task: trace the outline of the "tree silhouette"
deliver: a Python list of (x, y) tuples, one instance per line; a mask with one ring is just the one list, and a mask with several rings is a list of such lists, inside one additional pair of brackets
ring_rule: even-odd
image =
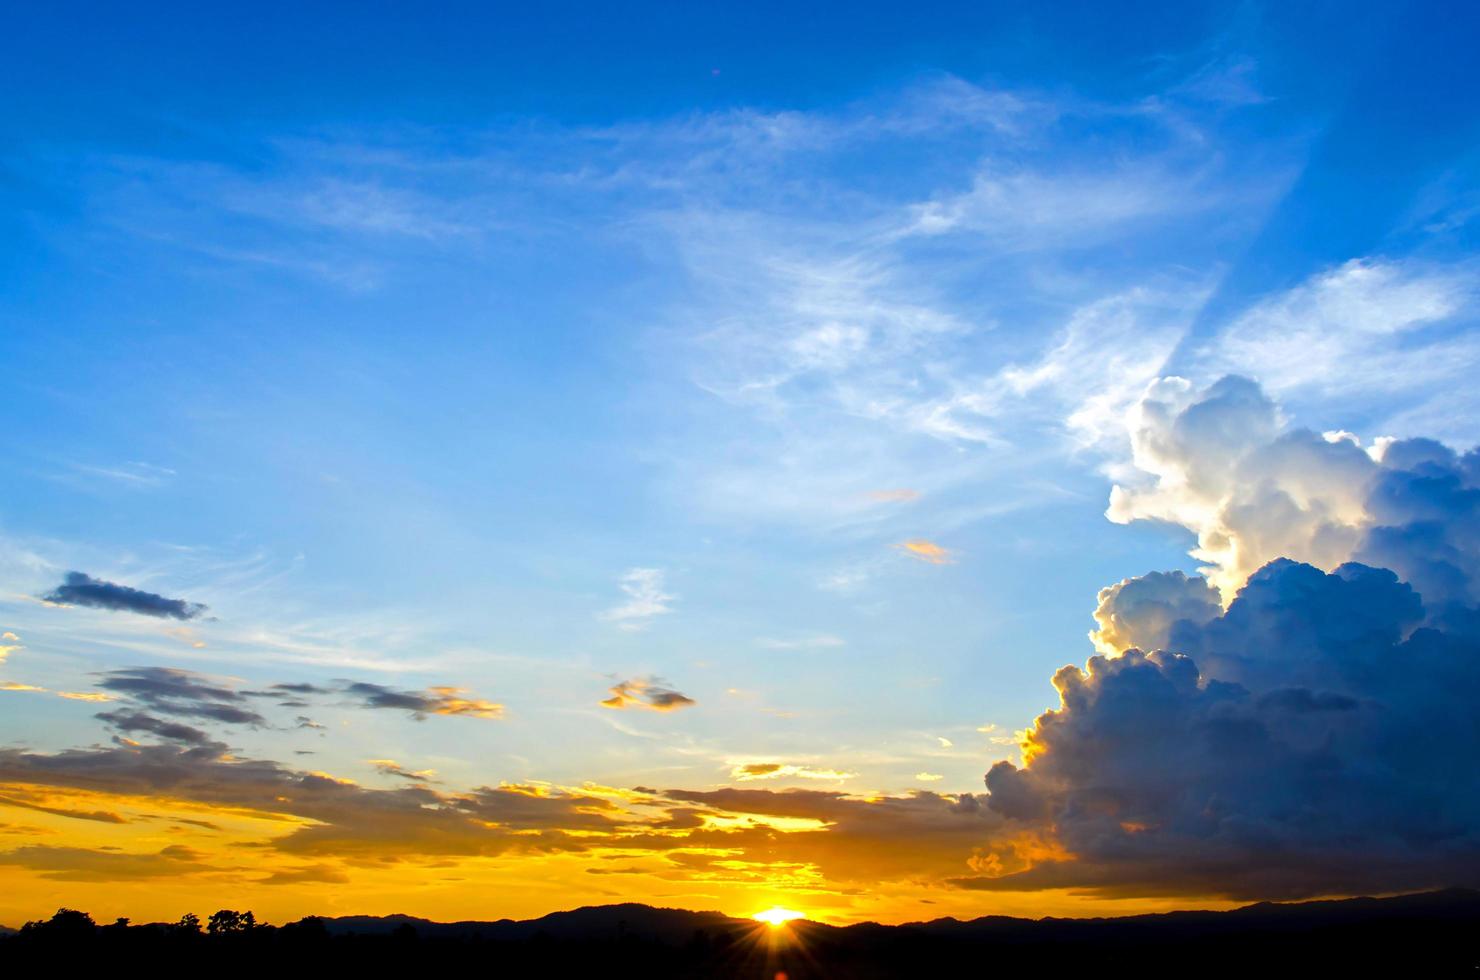
[(95, 929), (94, 921), (89, 913), (62, 907), (46, 922), (27, 922), (22, 929), (22, 933), (40, 934), (51, 940), (70, 941), (91, 939)]
[(210, 916), (207, 927), (207, 932), (211, 935), (227, 935), (247, 932), (255, 928), (256, 924), (254, 915), (250, 910), (243, 912), (227, 909), (221, 909)]

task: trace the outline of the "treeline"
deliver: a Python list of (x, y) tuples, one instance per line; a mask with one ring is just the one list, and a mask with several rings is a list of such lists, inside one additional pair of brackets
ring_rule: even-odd
[[(15, 977), (17, 969), (130, 965), (220, 973), (333, 971), (464, 970), (491, 977), (700, 978), (858, 979), (1015, 973), (1054, 976), (1078, 972), (1146, 977), (1351, 976), (1480, 976), (1480, 893), (1452, 892), (1402, 898), (1287, 906), (1256, 906), (1230, 913), (1185, 913), (1098, 920), (1027, 920), (992, 917), (966, 922), (946, 920), (896, 927), (867, 924), (842, 928), (802, 921), (774, 931), (749, 921), (710, 917), (700, 927), (660, 930), (638, 918), (634, 906), (590, 910), (576, 929), (546, 923), (570, 912), (526, 923), (421, 923), (378, 921), (382, 928), (364, 932), (337, 920), (310, 917), (279, 926), (259, 923), (251, 912), (222, 909), (204, 920), (188, 914), (176, 922), (133, 925), (123, 918), (101, 926), (86, 913), (68, 908), (0, 939), (0, 964)], [(699, 923), (703, 914), (668, 911), (664, 922)]]
[(493, 940), (477, 937), (422, 936), (415, 926), (406, 923), (384, 933), (333, 933), (323, 918), (311, 916), (279, 926), (258, 922), (252, 912), (223, 909), (202, 920), (192, 912), (171, 923), (132, 924), (126, 917), (101, 925), (85, 912), (63, 907), (47, 920), (32, 921), (0, 940), (0, 963), (9, 968), (60, 964), (105, 966), (124, 962), (182, 966), (201, 965), (227, 972), (281, 969), (366, 970), (422, 969), (434, 957), (439, 969), (462, 967), (495, 976), (582, 975), (589, 972), (615, 978), (763, 976), (769, 980), (779, 972), (798, 979), (813, 975), (790, 966), (790, 957), (737, 941), (738, 931), (696, 929), (688, 941), (674, 946), (636, 935), (575, 941), (538, 934), (524, 940)]

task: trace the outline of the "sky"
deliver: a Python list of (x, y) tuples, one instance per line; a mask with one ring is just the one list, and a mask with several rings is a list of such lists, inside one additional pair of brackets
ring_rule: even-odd
[(832, 922), (1008, 914), (1101, 914), (1480, 883), (1480, 792), (1451, 778), (1480, 748), (1480, 456), (1476, 275), (1480, 246), (1480, 16), (1450, 5), (1308, 4), (545, 4), (54, 5), (12, 9), (0, 45), (6, 119), (0, 149), (0, 358), (6, 380), (0, 444), (0, 922), (14, 926), (64, 905), (145, 922), (239, 903), (267, 920), (363, 912), (488, 919), (627, 900), (744, 914), (780, 904)]

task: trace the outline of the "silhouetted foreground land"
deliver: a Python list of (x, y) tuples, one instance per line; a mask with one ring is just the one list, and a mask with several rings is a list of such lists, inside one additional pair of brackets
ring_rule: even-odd
[(223, 910), (203, 924), (190, 915), (175, 924), (95, 925), (85, 913), (68, 910), (0, 938), (0, 963), (10, 970), (19, 966), (138, 965), (157, 973), (188, 969), (199, 973), (373, 971), (476, 970), (478, 976), (727, 977), (849, 978), (918, 977), (939, 969), (972, 977), (1014, 968), (1051, 976), (1078, 969), (1157, 976), (1286, 975), (1425, 976), (1480, 975), (1480, 891), (1453, 890), (1389, 898), (1286, 904), (1259, 904), (1228, 912), (1186, 912), (1107, 919), (948, 919), (898, 926), (866, 924), (841, 928), (800, 921), (779, 929), (717, 913), (659, 909), (633, 904), (584, 908), (528, 921), (436, 923), (407, 916), (310, 918), (279, 927), (258, 924), (247, 914)]

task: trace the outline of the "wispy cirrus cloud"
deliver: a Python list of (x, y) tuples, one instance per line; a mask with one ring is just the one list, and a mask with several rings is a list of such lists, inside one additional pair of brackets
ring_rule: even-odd
[(666, 591), (665, 574), (662, 569), (634, 567), (623, 574), (617, 584), (626, 597), (625, 601), (602, 612), (599, 617), (604, 621), (612, 623), (622, 630), (635, 631), (646, 629), (654, 618), (672, 612), (672, 602), (678, 597)]

